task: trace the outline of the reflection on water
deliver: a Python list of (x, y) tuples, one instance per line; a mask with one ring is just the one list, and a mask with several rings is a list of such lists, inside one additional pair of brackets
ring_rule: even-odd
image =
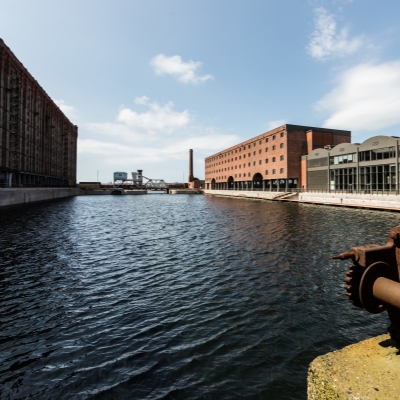
[(35, 398), (164, 399), (231, 399), (235, 398), (306, 399), (306, 379), (308, 364), (316, 356), (383, 332), (388, 322), (385, 315), (372, 315), (352, 307), (346, 300), (342, 286), (346, 264), (330, 260), (330, 256), (354, 246), (369, 243), (385, 243), (389, 230), (400, 222), (396, 214), (307, 205), (198, 196), (118, 196), (80, 197), (10, 209), (0, 209), (0, 350), (0, 382), (3, 398)]

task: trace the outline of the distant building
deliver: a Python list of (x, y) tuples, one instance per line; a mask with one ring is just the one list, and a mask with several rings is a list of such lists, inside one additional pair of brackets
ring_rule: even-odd
[(311, 152), (315, 149), (327, 146), (335, 146), (340, 143), (350, 143), (352, 132), (348, 131), (286, 124), (205, 158), (205, 183), (206, 189), (249, 189), (282, 191), (292, 188), (300, 188), (305, 185), (305, 178), (302, 180), (302, 168), (301, 157)]
[(399, 154), (400, 138), (387, 136), (375, 136), (366, 140), (361, 144), (342, 143), (330, 149), (319, 148), (302, 157), (302, 161), (305, 178), (305, 186), (307, 191), (324, 191), (328, 192), (343, 191), (349, 191), (357, 193), (389, 192), (398, 193), (399, 187)]
[(76, 164), (78, 127), (73, 125), (1, 39), (0, 40), (0, 187), (17, 186), (74, 186), (76, 182)]

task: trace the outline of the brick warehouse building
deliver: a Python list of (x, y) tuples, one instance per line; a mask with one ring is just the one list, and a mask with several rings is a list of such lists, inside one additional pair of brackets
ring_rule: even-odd
[(74, 186), (76, 182), (76, 162), (78, 127), (73, 125), (0, 38), (0, 187), (23, 186)]
[(205, 159), (205, 183), (206, 189), (227, 189), (286, 190), (292, 188), (299, 188), (305, 185), (302, 178), (301, 156), (306, 155), (315, 149), (327, 146), (334, 146), (341, 143), (351, 143), (351, 132), (347, 131), (286, 124), (210, 156)]

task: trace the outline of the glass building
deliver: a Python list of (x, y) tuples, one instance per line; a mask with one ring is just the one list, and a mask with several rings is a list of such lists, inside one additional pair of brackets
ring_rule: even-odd
[(340, 144), (332, 148), (328, 147), (314, 150), (307, 155), (302, 157), (302, 163), (305, 164), (306, 179), (305, 190), (310, 191), (322, 191), (331, 192), (342, 191), (360, 193), (389, 192), (397, 193), (399, 189), (399, 154), (400, 138), (389, 136), (376, 136), (366, 140), (361, 144), (352, 144), (348, 143)]

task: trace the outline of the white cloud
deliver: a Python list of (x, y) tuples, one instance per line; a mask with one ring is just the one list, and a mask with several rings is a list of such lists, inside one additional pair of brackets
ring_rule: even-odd
[(173, 76), (183, 83), (188, 83), (197, 84), (202, 83), (208, 80), (213, 79), (213, 75), (206, 75), (200, 76), (196, 74), (197, 69), (203, 64), (200, 62), (195, 62), (191, 60), (184, 62), (179, 55), (176, 55), (169, 57), (163, 54), (159, 54), (151, 60), (151, 65), (154, 69), (157, 75), (169, 74)]
[(60, 100), (52, 99), (54, 102), (68, 118), (72, 120), (77, 118), (76, 110), (75, 107), (68, 105), (64, 100)]
[(180, 112), (173, 110), (173, 103), (170, 102), (162, 106), (155, 102), (150, 102), (149, 98), (144, 96), (135, 99), (135, 104), (147, 106), (148, 110), (141, 113), (128, 108), (121, 108), (115, 122), (99, 123), (93, 123), (85, 125), (92, 131), (96, 131), (105, 134), (120, 136), (128, 140), (153, 140), (149, 137), (159, 134), (165, 135), (184, 128), (191, 122), (191, 117), (190, 112), (186, 110)]
[(287, 121), (283, 119), (279, 120), (277, 120), (269, 121), (267, 125), (267, 131), (277, 128), (287, 123)]
[(145, 105), (149, 104), (149, 98), (147, 96), (143, 96), (141, 97), (135, 98), (134, 102), (136, 103), (134, 104)]
[[(117, 118), (117, 121), (123, 123), (129, 127), (137, 131), (145, 131), (150, 134), (161, 132), (170, 133), (175, 130), (186, 126), (190, 121), (189, 111), (185, 110), (181, 112), (177, 112), (173, 110), (173, 103), (170, 102), (163, 106), (156, 103), (148, 103), (144, 103), (149, 106), (149, 111), (142, 113), (138, 113), (128, 108), (121, 109)], [(142, 98), (136, 100), (142, 101)]]
[(196, 137), (182, 138), (169, 142), (163, 142), (161, 147), (149, 146), (137, 146), (133, 144), (126, 144), (89, 139), (79, 139), (78, 153), (83, 154), (89, 154), (105, 156), (105, 161), (109, 162), (115, 158), (121, 158), (129, 157), (142, 162), (156, 162), (165, 161), (173, 159), (177, 159), (186, 158), (190, 148), (194, 148), (196, 152), (202, 153), (206, 152), (208, 155), (230, 146), (237, 142), (240, 139), (235, 135), (220, 134), (206, 135)]
[(362, 130), (373, 131), (385, 128), (400, 123), (400, 61), (396, 61), (379, 64), (365, 63), (352, 68), (344, 72), (339, 78), (338, 86), (317, 103), (317, 109), (330, 111), (331, 115), (324, 123), (324, 127), (353, 130)]
[(348, 37), (348, 32), (346, 28), (344, 28), (339, 32), (337, 32), (337, 25), (333, 14), (330, 14), (324, 7), (319, 7), (315, 9), (315, 28), (312, 34), (311, 40), (307, 48), (310, 55), (319, 60), (324, 60), (333, 57), (341, 57), (355, 53), (358, 50), (364, 45), (364, 40), (361, 36), (350, 39)]
[[(203, 163), (203, 158), (220, 150), (231, 146), (240, 140), (237, 135), (222, 133), (219, 129), (195, 124), (191, 114), (186, 110), (180, 112), (173, 110), (172, 102), (162, 106), (144, 96), (136, 99), (134, 103), (147, 108), (143, 113), (126, 108), (120, 110), (115, 121), (87, 124), (83, 127), (83, 131), (87, 130), (89, 135), (85, 132), (78, 138), (78, 151), (81, 165), (89, 170), (93, 164), (103, 171), (108, 171), (106, 176), (111, 176), (111, 171), (134, 166), (146, 166), (146, 170), (157, 170), (152, 176), (158, 174), (164, 178), (172, 180), (176, 179), (176, 165), (183, 164), (186, 168), (188, 157), (188, 150), (192, 148), (199, 163)], [(203, 173), (200, 168), (195, 175), (201, 177)], [(83, 180), (92, 178), (78, 177)], [(179, 168), (179, 175), (183, 169)]]

